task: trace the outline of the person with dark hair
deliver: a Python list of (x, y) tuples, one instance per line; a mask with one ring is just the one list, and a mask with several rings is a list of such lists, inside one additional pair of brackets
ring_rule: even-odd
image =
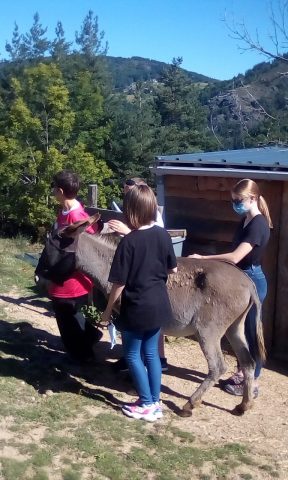
[[(100, 340), (102, 333), (91, 325), (85, 318), (81, 310), (82, 307), (88, 303), (88, 295), (92, 290), (93, 285), (92, 280), (81, 272), (75, 270), (67, 280), (51, 283), (49, 290), (49, 296), (51, 297), (58, 327), (64, 345), (67, 351), (73, 359), (80, 361), (87, 361), (93, 358), (93, 346)], [(53, 229), (61, 229), (70, 224), (89, 217), (76, 197), (80, 187), (80, 181), (77, 174), (68, 170), (64, 170), (54, 175), (51, 185), (55, 198), (59, 202), (61, 209), (54, 224)], [(88, 227), (86, 231), (93, 234), (99, 230), (99, 226), (97, 223), (92, 226)]]
[(155, 225), (155, 219), (157, 207), (156, 199), (152, 190), (146, 184), (138, 184), (131, 189), (125, 194), (123, 210), (127, 225), (131, 231), (123, 237), (115, 253), (109, 276), (112, 287), (107, 306), (102, 316), (103, 322), (110, 323), (113, 306), (121, 295), (120, 317), (115, 322), (116, 328), (121, 331), (124, 355), (131, 375), (139, 397), (136, 403), (123, 405), (122, 410), (125, 415), (137, 419), (143, 419), (147, 421), (154, 421), (162, 417), (162, 410), (159, 401), (161, 385), (161, 365), (158, 350), (158, 344), (161, 328), (172, 319), (172, 312), (166, 285), (168, 273), (177, 272), (177, 264), (171, 239), (166, 230)]
[(67, 170), (63, 170), (54, 175), (51, 185), (53, 189), (55, 188), (62, 189), (66, 199), (74, 200), (80, 188), (80, 180), (77, 174), (71, 171)]
[[(273, 228), (268, 207), (266, 201), (260, 193), (257, 183), (250, 179), (244, 179), (237, 182), (231, 190), (232, 204), (234, 211), (243, 217), (241, 221), (235, 235), (231, 252), (217, 255), (199, 255), (197, 254), (189, 255), (190, 258), (213, 259), (227, 260), (234, 263), (246, 273), (255, 284), (260, 301), (263, 302), (267, 294), (267, 282), (261, 266), (262, 258), (270, 236), (270, 229)], [(258, 385), (258, 380), (262, 367), (257, 348), (256, 333), (256, 307), (252, 306), (247, 315), (245, 322), (245, 334), (249, 349), (252, 356), (256, 363), (254, 378), (254, 397), (256, 398), (259, 392)], [(220, 387), (228, 393), (235, 395), (242, 396), (243, 392), (244, 380), (242, 371), (238, 368), (235, 374), (231, 377), (225, 380), (219, 380)]]

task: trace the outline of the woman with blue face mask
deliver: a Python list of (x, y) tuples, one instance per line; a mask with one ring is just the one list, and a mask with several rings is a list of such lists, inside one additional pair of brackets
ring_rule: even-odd
[[(231, 252), (217, 255), (210, 255), (204, 256), (196, 254), (188, 256), (191, 258), (212, 259), (226, 260), (234, 263), (239, 267), (252, 279), (255, 284), (261, 304), (267, 295), (267, 282), (261, 266), (262, 258), (270, 236), (270, 229), (273, 227), (266, 201), (260, 193), (258, 185), (252, 179), (243, 179), (236, 183), (231, 191), (232, 203), (233, 210), (242, 217), (234, 238)], [(258, 380), (262, 366), (258, 354), (256, 336), (256, 309), (254, 305), (248, 313), (245, 322), (245, 334), (250, 352), (256, 363), (254, 378), (255, 378), (254, 389), (254, 398), (258, 397)], [(243, 396), (243, 372), (238, 368), (236, 373), (226, 380), (220, 380), (219, 384), (222, 389), (231, 394)]]

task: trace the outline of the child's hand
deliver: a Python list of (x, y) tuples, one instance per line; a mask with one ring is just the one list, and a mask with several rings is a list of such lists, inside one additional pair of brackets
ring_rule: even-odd
[(193, 255), (188, 255), (188, 258), (201, 259), (203, 258), (202, 255), (196, 254), (191, 254)]
[(118, 220), (113, 219), (108, 221), (108, 226), (114, 231), (122, 235), (127, 235), (131, 231), (127, 225), (122, 222)]

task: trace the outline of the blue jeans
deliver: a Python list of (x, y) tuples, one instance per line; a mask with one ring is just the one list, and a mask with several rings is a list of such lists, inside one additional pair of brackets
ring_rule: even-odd
[[(131, 375), (141, 403), (148, 405), (159, 401), (161, 385), (161, 364), (158, 349), (158, 344), (160, 333), (160, 329), (156, 329), (140, 333), (133, 331), (122, 331), (122, 340), (124, 356), (128, 365), (129, 369)], [(141, 358), (141, 352), (144, 359)]]
[[(261, 371), (262, 365), (259, 356), (257, 344), (256, 329), (256, 308), (254, 304), (249, 311), (246, 318), (245, 323), (245, 334), (249, 349), (252, 356), (256, 363), (255, 371), (254, 375), (256, 380), (259, 376)], [(243, 270), (251, 279), (254, 283), (261, 303), (262, 304), (267, 294), (267, 283), (266, 278), (262, 270), (261, 266), (255, 266), (253, 265), (247, 269)]]

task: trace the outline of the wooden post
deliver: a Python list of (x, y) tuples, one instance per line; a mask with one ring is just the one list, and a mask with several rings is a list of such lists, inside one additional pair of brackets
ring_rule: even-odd
[(162, 176), (158, 176), (156, 177), (157, 187), (157, 199), (158, 209), (160, 212), (165, 226), (165, 198), (164, 183), (164, 179)]
[(97, 208), (98, 192), (98, 188), (97, 184), (90, 184), (88, 187), (88, 206)]

